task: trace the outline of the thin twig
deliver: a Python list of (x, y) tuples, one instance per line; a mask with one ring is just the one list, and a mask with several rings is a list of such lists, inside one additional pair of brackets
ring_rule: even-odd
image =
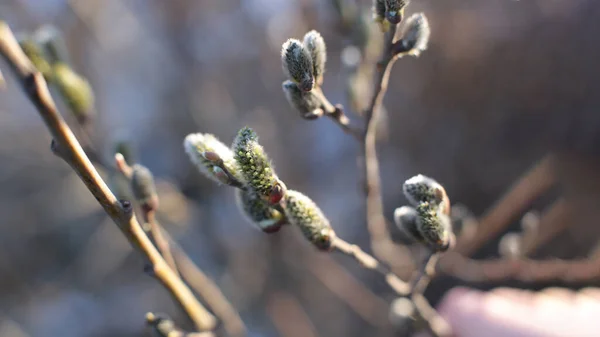
[(174, 322), (169, 318), (163, 315), (152, 313), (146, 313), (146, 319), (147, 325), (153, 329), (158, 336), (165, 337), (215, 337), (214, 333), (210, 331), (204, 332), (193, 332), (189, 333), (184, 331), (176, 326)]
[(456, 251), (466, 256), (470, 255), (483, 245), (501, 232), (514, 220), (527, 209), (532, 202), (546, 191), (552, 187), (556, 180), (554, 170), (554, 155), (548, 155), (539, 162), (519, 179), (499, 201), (483, 216), (479, 222), (478, 229), (474, 236), (465, 241), (459, 241), (456, 247)]
[[(169, 243), (165, 238), (162, 230), (156, 219), (157, 208), (147, 208), (141, 207), (143, 221), (148, 225), (151, 237), (159, 251), (169, 266), (179, 278), (179, 274), (177, 265), (173, 257)], [(115, 156), (116, 169), (125, 176), (129, 180), (131, 180), (133, 173), (133, 168), (130, 167), (121, 153), (117, 153)], [(155, 205), (158, 206), (158, 197), (154, 196), (156, 200)]]
[(399, 295), (407, 295), (410, 291), (410, 285), (402, 280), (397, 276), (386, 266), (381, 263), (374, 257), (366, 253), (358, 246), (347, 242), (341, 239), (336, 237), (333, 243), (333, 248), (338, 251), (344, 254), (352, 257), (362, 266), (367, 269), (376, 271), (385, 276), (385, 279), (389, 286)]
[(428, 285), (435, 273), (435, 268), (439, 259), (439, 254), (430, 252), (424, 260), (412, 285), (410, 297), (413, 302), (417, 313), (424, 322), (427, 329), (434, 337), (444, 337), (452, 335), (452, 330), (450, 326), (443, 317), (440, 316), (437, 312), (429, 303), (426, 299), (423, 294)]
[(321, 102), (322, 106), (322, 110), (326, 116), (333, 120), (335, 123), (339, 125), (342, 130), (353, 137), (360, 142), (361, 138), (361, 131), (358, 129), (352, 126), (350, 121), (346, 115), (343, 107), (341, 104), (333, 105), (326, 97), (319, 86), (313, 90), (313, 94), (319, 98)]
[(266, 310), (280, 336), (285, 337), (317, 337), (317, 332), (310, 318), (302, 307), (298, 300), (292, 295), (286, 292), (280, 291), (272, 294), (268, 300)]
[(587, 282), (600, 280), (600, 256), (595, 256), (589, 259), (575, 260), (557, 260), (503, 259), (479, 261), (467, 258), (457, 253), (450, 252), (444, 259), (444, 263), (438, 264), (438, 269), (442, 272), (467, 282), (492, 282), (508, 280), (517, 280), (525, 282), (560, 281), (568, 283)]
[[(389, 305), (380, 297), (379, 297), (363, 284), (353, 275), (339, 264), (330, 256), (328, 255), (310, 256), (304, 259), (305, 261), (304, 265), (313, 276), (317, 278), (320, 282), (359, 316), (370, 324), (378, 328), (385, 326), (387, 322), (387, 313)], [(296, 259), (287, 262), (297, 264)]]
[(215, 317), (199, 303), (191, 291), (180, 278), (176, 276), (147, 236), (134, 215), (129, 202), (119, 202), (92, 164), (72, 132), (58, 111), (52, 98), (42, 74), (38, 72), (23, 52), (7, 24), (0, 20), (0, 52), (7, 61), (19, 79), (25, 92), (36, 107), (55, 141), (55, 148), (80, 177), (86, 186), (130, 242), (151, 263), (154, 275), (173, 295), (184, 309), (199, 330), (212, 330), (216, 323)]
[(219, 319), (229, 336), (234, 337), (244, 336), (247, 334), (245, 326), (237, 311), (224, 295), (215, 282), (208, 277), (191, 259), (184, 251), (169, 235), (166, 231), (162, 231), (166, 241), (170, 243), (175, 261), (183, 278), (200, 297)]
[(525, 236), (524, 234), (521, 249), (521, 253), (524, 257), (532, 254), (540, 247), (547, 243), (571, 225), (574, 223), (571, 221), (571, 208), (566, 200), (561, 198), (556, 201), (544, 212), (539, 221), (539, 227), (533, 235)]

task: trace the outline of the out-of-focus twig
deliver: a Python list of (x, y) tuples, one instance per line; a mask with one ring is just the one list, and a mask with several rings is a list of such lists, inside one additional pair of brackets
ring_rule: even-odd
[(571, 209), (568, 203), (565, 199), (559, 199), (549, 206), (547, 211), (544, 212), (539, 221), (539, 227), (533, 234), (528, 236), (524, 235), (521, 248), (521, 252), (523, 256), (527, 256), (535, 252), (535, 250), (544, 245), (557, 235), (574, 223), (571, 220)]
[(439, 259), (439, 255), (434, 253), (430, 253), (421, 265), (416, 276), (411, 289), (410, 297), (420, 318), (426, 323), (425, 326), (430, 333), (436, 337), (446, 337), (452, 335), (452, 330), (450, 326), (443, 317), (442, 318), (432, 306), (429, 303), (426, 299), (423, 294), (435, 272), (435, 268)]
[(600, 256), (596, 256), (583, 260), (557, 260), (504, 259), (480, 261), (467, 258), (457, 253), (450, 252), (444, 258), (444, 263), (440, 263), (438, 268), (442, 272), (467, 282), (490, 282), (506, 280), (517, 280), (526, 282), (557, 281), (561, 281), (569, 283), (596, 281), (600, 280)]
[(519, 179), (499, 201), (480, 219), (478, 229), (474, 236), (465, 241), (459, 240), (456, 247), (457, 252), (466, 256), (470, 255), (504, 229), (526, 209), (533, 201), (550, 188), (555, 183), (554, 162), (554, 155), (548, 155), (539, 162)]
[(272, 294), (268, 301), (266, 310), (272, 321), (278, 331), (280, 336), (285, 337), (316, 337), (317, 333), (315, 328), (310, 319), (296, 298), (288, 293), (280, 291)]
[(387, 283), (398, 295), (407, 295), (410, 291), (410, 285), (403, 281), (397, 276), (386, 266), (379, 262), (377, 259), (366, 253), (358, 246), (347, 242), (341, 239), (336, 237), (333, 242), (333, 248), (338, 251), (344, 254), (352, 257), (362, 266), (367, 269), (376, 271), (384, 275)]
[(353, 311), (371, 325), (380, 328), (387, 324), (386, 315), (388, 307), (387, 303), (362, 284), (350, 273), (328, 255), (322, 255), (317, 257), (309, 257), (306, 261), (305, 265), (309, 272), (342, 301), (348, 305)]
[(184, 309), (199, 330), (212, 330), (216, 323), (215, 317), (199, 303), (191, 291), (185, 284), (171, 269), (145, 233), (133, 213), (131, 203), (126, 201), (118, 201), (90, 161), (75, 136), (58, 111), (42, 75), (34, 67), (21, 49), (12, 32), (6, 23), (0, 21), (0, 52), (7, 61), (20, 81), (24, 90), (37, 109), (54, 139), (53, 144), (53, 150), (71, 166), (103, 208), (134, 247), (150, 261), (154, 275), (173, 295)]

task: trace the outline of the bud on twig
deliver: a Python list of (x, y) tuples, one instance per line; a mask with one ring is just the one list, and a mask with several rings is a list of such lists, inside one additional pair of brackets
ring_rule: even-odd
[(454, 243), (454, 235), (452, 232), (450, 220), (448, 216), (440, 212), (438, 207), (428, 202), (421, 202), (416, 209), (418, 215), (417, 222), (417, 228), (426, 245), (435, 252), (442, 252), (448, 250)]
[(27, 37), (21, 39), (19, 43), (22, 49), (25, 54), (30, 60), (35, 67), (44, 77), (47, 82), (52, 82), (52, 74), (53, 74), (51, 65), (46, 58), (43, 51), (42, 47), (35, 42), (31, 37)]
[(299, 88), (304, 91), (309, 91), (313, 89), (315, 84), (315, 80), (313, 74), (314, 69), (311, 54), (302, 44), (299, 40), (294, 39), (290, 39), (284, 43), (282, 47), (281, 57), (284, 71), (289, 78), (289, 79), (298, 84)]
[(316, 82), (316, 85), (320, 86), (323, 82), (323, 75), (325, 71), (325, 66), (327, 57), (326, 50), (326, 46), (325, 42), (320, 33), (315, 30), (313, 30), (305, 34), (303, 41), (303, 45), (308, 51), (311, 57), (313, 68), (313, 75)]
[(322, 104), (320, 97), (312, 91), (306, 92), (301, 90), (294, 82), (288, 80), (282, 83), (283, 90), (288, 101), (293, 108), (300, 112), (302, 117), (306, 119), (315, 119), (320, 117), (324, 114), (321, 108)]
[[(214, 135), (210, 134), (195, 133), (187, 135), (184, 141), (184, 147), (192, 162), (198, 167), (199, 171), (209, 178), (218, 183), (233, 184), (233, 180), (241, 181), (241, 174), (233, 153), (228, 147), (217, 139)], [(229, 172), (224, 172), (224, 168)]]
[(417, 13), (409, 17), (403, 29), (402, 34), (401, 46), (402, 46), (403, 53), (417, 57), (424, 51), (427, 49), (431, 32), (427, 17), (422, 13)]
[(284, 196), (286, 189), (284, 184), (280, 181), (275, 173), (271, 163), (263, 148), (258, 142), (258, 136), (250, 127), (244, 127), (238, 133), (232, 145), (235, 159), (238, 163), (242, 178), (246, 185), (256, 192), (262, 198), (272, 204), (277, 204)]
[(401, 240), (406, 244), (410, 244), (418, 242), (425, 242), (417, 228), (417, 220), (418, 216), (417, 212), (413, 207), (407, 206), (403, 206), (394, 210), (394, 221), (397, 227), (400, 231), (402, 235)]
[(417, 206), (423, 202), (427, 202), (433, 205), (439, 206), (443, 206), (446, 213), (446, 207), (450, 208), (449, 205), (444, 205), (449, 202), (445, 189), (435, 180), (420, 174), (405, 181), (403, 185), (403, 191), (406, 197), (412, 205)]
[(89, 83), (81, 76), (74, 71), (65, 63), (60, 62), (54, 64), (52, 67), (54, 82), (59, 90), (62, 97), (72, 112), (80, 123), (85, 124), (92, 116), (94, 112), (94, 97), (92, 89)]
[(406, 330), (411, 323), (414, 322), (415, 307), (413, 302), (409, 299), (405, 297), (401, 297), (396, 299), (390, 304), (389, 313), (389, 319), (391, 324), (397, 329)]
[(404, 12), (404, 8), (407, 6), (408, 2), (407, 0), (385, 0), (386, 10), (386, 19), (392, 24), (397, 24), (401, 22), (403, 17)]
[(284, 210), (289, 223), (299, 228), (307, 239), (320, 250), (330, 250), (335, 237), (335, 233), (331, 227), (328, 220), (314, 202), (310, 198), (299, 192), (291, 190), (286, 192)]
[(153, 176), (150, 170), (142, 165), (137, 164), (132, 167), (131, 181), (130, 183), (131, 189), (136, 200), (145, 211), (152, 211), (158, 209), (158, 198)]
[(43, 25), (35, 31), (33, 38), (43, 49), (49, 62), (53, 64), (58, 62), (69, 63), (69, 60), (67, 46), (61, 33), (55, 26), (49, 25)]
[(505, 233), (500, 240), (498, 247), (499, 255), (504, 258), (514, 259), (519, 258), (522, 254), (522, 238), (520, 234), (516, 233)]
[(285, 223), (285, 219), (284, 215), (265, 201), (252, 190), (243, 191), (245, 190), (238, 189), (236, 192), (236, 198), (238, 206), (242, 211), (245, 217), (254, 224), (261, 230), (266, 233), (273, 233), (279, 231)]

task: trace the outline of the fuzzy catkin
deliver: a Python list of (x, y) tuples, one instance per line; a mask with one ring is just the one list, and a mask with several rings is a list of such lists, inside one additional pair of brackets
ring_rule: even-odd
[(310, 119), (319, 117), (319, 115), (312, 113), (316, 110), (320, 109), (322, 104), (320, 98), (311, 91), (307, 92), (303, 91), (292, 81), (288, 80), (288, 81), (283, 82), (282, 87), (285, 95), (290, 105), (302, 115), (302, 117)]
[(442, 214), (438, 211), (438, 207), (427, 202), (421, 202), (416, 209), (418, 215), (417, 222), (417, 228), (426, 245), (435, 252), (447, 251), (451, 244), (452, 237), (450, 219), (446, 215)]
[(288, 190), (285, 197), (285, 213), (288, 220), (291, 224), (299, 228), (308, 241), (321, 250), (329, 250), (331, 248), (335, 234), (328, 220), (317, 205), (308, 197), (298, 191)]
[(270, 161), (262, 146), (258, 142), (258, 136), (250, 127), (244, 127), (238, 133), (233, 143), (232, 148), (234, 152), (234, 156), (239, 166), (242, 178), (246, 185), (256, 192), (260, 196), (273, 204), (279, 202), (281, 197), (277, 198), (277, 189), (283, 185), (277, 177)]
[(236, 179), (241, 180), (241, 174), (233, 153), (228, 147), (211, 134), (193, 133), (185, 137), (184, 146), (186, 152), (189, 156), (191, 161), (196, 165), (200, 172), (217, 183), (226, 183), (220, 174), (223, 171), (217, 166), (215, 162), (206, 158), (207, 153), (215, 154), (218, 158), (222, 160), (224, 166)]
[(324, 40), (320, 33), (315, 30), (313, 30), (305, 34), (303, 41), (303, 45), (309, 53), (311, 57), (313, 69), (313, 75), (317, 85), (321, 85), (323, 82), (323, 75), (325, 71), (326, 62), (327, 58), (326, 45)]
[(78, 74), (70, 67), (64, 63), (58, 62), (53, 65), (52, 68), (54, 82), (63, 98), (69, 107), (71, 111), (80, 122), (86, 122), (92, 115), (94, 111), (94, 95), (91, 86), (83, 77)]
[(431, 32), (428, 20), (423, 13), (415, 13), (408, 18), (405, 26), (402, 32), (402, 43), (406, 52), (414, 56), (418, 56), (427, 49)]
[(311, 56), (309, 52), (298, 39), (289, 39), (282, 45), (281, 58), (284, 72), (289, 78), (291, 80), (298, 84), (299, 88), (304, 91), (309, 91), (313, 89), (315, 84), (313, 73), (314, 69)]
[(284, 218), (283, 214), (271, 206), (252, 190), (245, 191), (237, 188), (236, 193), (236, 199), (238, 206), (247, 220), (252, 223), (265, 233), (273, 233), (278, 231), (282, 227)]

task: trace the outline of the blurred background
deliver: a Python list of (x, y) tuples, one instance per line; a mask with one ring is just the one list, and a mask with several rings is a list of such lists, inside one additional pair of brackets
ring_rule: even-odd
[[(336, 3), (368, 11), (371, 1), (297, 0), (1, 0), (0, 15), (16, 32), (31, 32), (43, 24), (52, 24), (63, 32), (73, 68), (89, 80), (95, 92), (97, 114), (91, 135), (94, 145), (108, 161), (117, 141), (130, 142), (135, 160), (149, 167), (159, 180), (160, 220), (202, 270), (215, 280), (240, 313), (252, 336), (400, 336), (388, 320), (389, 303), (395, 298), (378, 274), (362, 270), (346, 257), (319, 254), (295, 231), (287, 229), (269, 237), (252, 228), (237, 210), (232, 189), (218, 186), (199, 174), (182, 149), (183, 138), (190, 132), (211, 132), (228, 144), (245, 124), (255, 129), (287, 186), (304, 192), (319, 204), (340, 236), (370, 251), (357, 159), (358, 144), (329, 120), (304, 121), (287, 104), (281, 88), (280, 46), (289, 37), (301, 38), (309, 29), (319, 29), (328, 45), (328, 65), (323, 89), (331, 102), (345, 104), (352, 120), (360, 123), (346, 89), (360, 40), (341, 18)], [(425, 11), (432, 28), (430, 48), (419, 58), (401, 59), (393, 69), (379, 144), (386, 215), (390, 219), (395, 208), (407, 203), (402, 194), (402, 182), (419, 172), (435, 178), (445, 186), (452, 201), (466, 206), (476, 216), (482, 215), (523, 173), (549, 153), (554, 153), (558, 184), (530, 206), (539, 213), (560, 197), (567, 201), (570, 209), (559, 234), (536, 249), (535, 257), (583, 258), (594, 248), (600, 236), (599, 216), (600, 206), (600, 96), (593, 93), (600, 89), (600, 45), (600, 3), (592, 0), (478, 0), (413, 0), (407, 12)], [(143, 318), (147, 311), (165, 312), (186, 329), (192, 326), (161, 285), (142, 271), (144, 264), (69, 167), (49, 152), (50, 135), (3, 62), (7, 85), (0, 96), (0, 336), (22, 337), (147, 336)], [(452, 287), (458, 284), (486, 289), (502, 284), (537, 289), (552, 285), (576, 288), (593, 284), (495, 282), (469, 283), (445, 275), (434, 281), (426, 295), (434, 304)], [(498, 257), (498, 237), (477, 251), (476, 258)], [(506, 229), (519, 230), (519, 218)], [(352, 98), (369, 92), (358, 88)]]

